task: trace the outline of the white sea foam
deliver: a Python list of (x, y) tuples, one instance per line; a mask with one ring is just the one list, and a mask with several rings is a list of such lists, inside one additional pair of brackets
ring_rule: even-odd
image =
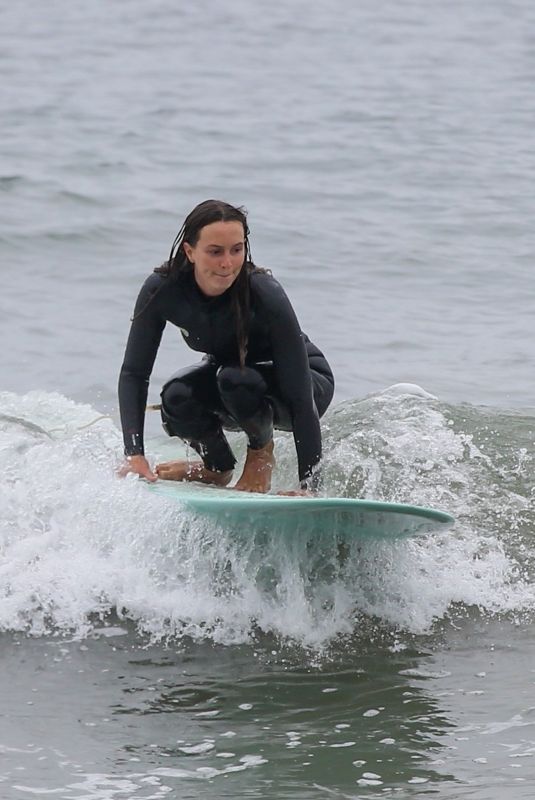
[[(244, 531), (231, 532), (190, 516), (178, 504), (150, 493), (135, 477), (120, 481), (114, 475), (121, 438), (115, 425), (88, 406), (77, 404), (59, 395), (35, 392), (23, 396), (0, 394), (0, 444), (6, 476), (0, 487), (0, 627), (40, 634), (57, 629), (87, 636), (98, 619), (113, 609), (155, 639), (167, 636), (209, 637), (221, 643), (246, 642), (256, 628), (315, 648), (358, 628), (363, 612), (412, 632), (424, 632), (455, 603), (479, 606), (496, 613), (533, 606), (533, 585), (519, 577), (516, 564), (495, 527), (485, 530), (481, 499), (496, 496), (495, 486), (485, 486), (487, 461), (466, 434), (456, 433), (437, 405), (420, 395), (369, 398), (359, 410), (349, 403), (332, 413), (326, 424), (326, 489), (347, 494), (360, 487), (359, 494), (442, 506), (460, 518), (455, 531), (401, 542), (350, 542), (341, 561), (338, 546), (328, 535), (311, 546), (300, 536), (282, 542), (275, 537), (257, 546)], [(291, 474), (290, 441), (279, 441), (279, 481)], [(505, 510), (510, 498), (503, 492), (499, 500)], [(469, 502), (476, 495), (475, 511)]]

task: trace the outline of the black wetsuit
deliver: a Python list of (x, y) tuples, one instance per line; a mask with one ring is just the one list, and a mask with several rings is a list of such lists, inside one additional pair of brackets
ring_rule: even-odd
[(162, 391), (162, 418), (167, 432), (185, 439), (199, 452), (208, 468), (222, 471), (233, 468), (235, 460), (221, 429), (245, 430), (252, 448), (263, 447), (272, 436), (273, 427), (293, 431), (301, 482), (307, 482), (321, 457), (321, 438), (319, 420), (331, 401), (334, 389), (334, 378), (325, 357), (301, 330), (290, 302), (282, 287), (269, 273), (253, 272), (250, 276), (250, 314), (246, 368), (241, 370), (230, 290), (219, 296), (207, 297), (198, 288), (192, 272), (188, 270), (172, 282), (156, 272), (149, 276), (142, 288), (137, 301), (119, 382), (119, 398), (126, 455), (143, 454), (144, 416), (150, 376), (166, 322), (170, 322), (179, 328), (188, 346), (206, 355), (200, 364), (181, 370), (166, 383)]

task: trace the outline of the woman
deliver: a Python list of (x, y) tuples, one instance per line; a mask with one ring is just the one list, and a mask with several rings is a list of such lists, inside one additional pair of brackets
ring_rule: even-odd
[[(273, 468), (273, 427), (293, 432), (297, 454), (301, 492), (316, 489), (318, 477), (316, 467), (321, 459), (321, 437), (319, 420), (330, 403), (334, 389), (333, 375), (322, 353), (302, 333), (292, 307), (281, 285), (265, 270), (257, 268), (251, 259), (245, 211), (220, 201), (208, 200), (195, 207), (186, 219), (174, 243), (168, 260), (145, 281), (137, 300), (119, 382), (119, 401), (127, 462), (121, 473), (133, 472), (151, 481), (160, 479), (197, 481), (224, 486), (230, 483), (236, 461), (222, 430), (243, 430), (249, 439), (244, 470), (234, 488), (243, 491), (268, 492)], [(190, 348), (206, 354), (200, 363), (173, 374), (161, 391), (161, 413), (165, 432), (186, 441), (201, 457), (199, 462), (175, 461), (157, 465), (154, 473), (144, 455), (143, 431), (149, 379), (166, 322), (176, 325)]]

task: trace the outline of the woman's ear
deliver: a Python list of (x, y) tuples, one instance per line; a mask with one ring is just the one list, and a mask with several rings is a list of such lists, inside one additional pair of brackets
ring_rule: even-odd
[(193, 251), (194, 249), (188, 242), (184, 241), (183, 244), (184, 251), (187, 258), (189, 262), (193, 264), (194, 262), (193, 255)]

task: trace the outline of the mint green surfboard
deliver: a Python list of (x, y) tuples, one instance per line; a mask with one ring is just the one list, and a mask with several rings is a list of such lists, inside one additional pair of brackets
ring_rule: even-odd
[(290, 533), (299, 530), (312, 534), (331, 532), (345, 538), (369, 538), (394, 539), (446, 530), (454, 524), (454, 518), (442, 511), (423, 507), (361, 499), (328, 497), (288, 497), (276, 495), (237, 492), (231, 489), (221, 489), (184, 482), (161, 481), (148, 485), (150, 490), (177, 502), (188, 512), (209, 517), (224, 525), (257, 530)]

